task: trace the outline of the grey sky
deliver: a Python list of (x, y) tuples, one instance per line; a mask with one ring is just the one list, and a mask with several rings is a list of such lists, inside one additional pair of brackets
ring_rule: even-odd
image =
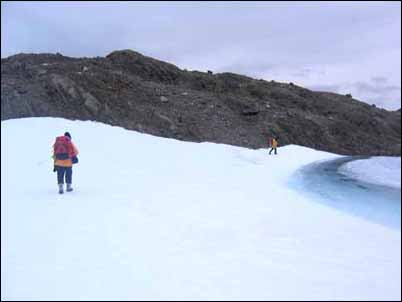
[(395, 2), (94, 2), (13, 2), (1, 1), (1, 58), (18, 53), (60, 52), (64, 55), (75, 57), (104, 56), (116, 49), (131, 49), (190, 70), (212, 70), (216, 72), (230, 71), (268, 80), (291, 82), (313, 89), (331, 91), (345, 94), (350, 93), (357, 99), (385, 108), (393, 110), (401, 107), (401, 2)]

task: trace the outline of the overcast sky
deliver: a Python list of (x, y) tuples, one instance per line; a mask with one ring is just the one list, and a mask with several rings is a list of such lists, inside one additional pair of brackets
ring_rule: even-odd
[(359, 100), (392, 110), (401, 108), (401, 2), (196, 2), (13, 2), (1, 1), (1, 58), (18, 53), (57, 53), (74, 57), (87, 57), (104, 56), (117, 49), (131, 49), (189, 70), (222, 72), (229, 71), (269, 80), (294, 83), (315, 90), (331, 91), (344, 94), (350, 93)]

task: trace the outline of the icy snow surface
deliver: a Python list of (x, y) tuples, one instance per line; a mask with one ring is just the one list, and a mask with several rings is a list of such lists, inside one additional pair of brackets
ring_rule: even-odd
[[(310, 195), (289, 186), (289, 180), (300, 167), (313, 163), (341, 158), (337, 155), (293, 145), (279, 148), (278, 155), (268, 156), (266, 149), (254, 150), (220, 144), (183, 142), (143, 134), (93, 122), (72, 121), (56, 118), (29, 118), (1, 121), (1, 300), (290, 300), (379, 300), (401, 300), (401, 228), (390, 227), (320, 202), (320, 195)], [(74, 166), (73, 179), (74, 192), (57, 195), (56, 175), (52, 172), (51, 147), (55, 137), (68, 130), (80, 152), (80, 163)]]
[(358, 160), (346, 164), (340, 168), (340, 172), (346, 175), (357, 179), (363, 181), (371, 183), (395, 187), (401, 189), (401, 157), (372, 157), (374, 158)]

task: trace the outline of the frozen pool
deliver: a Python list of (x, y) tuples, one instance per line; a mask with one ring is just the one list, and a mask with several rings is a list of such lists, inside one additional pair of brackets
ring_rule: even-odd
[(294, 189), (299, 190), (301, 194), (308, 194), (312, 196), (315, 201), (328, 205), (337, 209), (392, 228), (401, 229), (401, 192), (400, 188), (391, 187), (369, 183), (349, 177), (339, 172), (339, 168), (346, 163), (356, 160), (364, 159), (366, 157), (343, 157), (334, 160), (310, 164), (298, 170), (290, 180), (290, 184)]

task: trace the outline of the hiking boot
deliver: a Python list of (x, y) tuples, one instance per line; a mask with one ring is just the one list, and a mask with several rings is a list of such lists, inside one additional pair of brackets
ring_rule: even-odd
[(61, 194), (63, 194), (64, 193), (63, 188), (63, 184), (58, 184), (59, 189), (58, 193)]
[(72, 189), (71, 184), (67, 184), (67, 186), (66, 191), (69, 192), (73, 191), (73, 187)]

